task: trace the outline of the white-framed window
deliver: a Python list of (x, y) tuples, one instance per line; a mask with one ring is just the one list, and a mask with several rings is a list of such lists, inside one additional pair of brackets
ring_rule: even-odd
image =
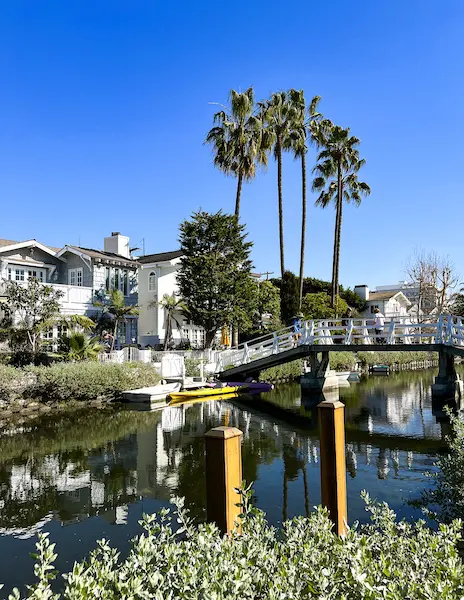
[(25, 281), (25, 273), (24, 269), (15, 269), (15, 281)]
[(69, 285), (78, 286), (83, 286), (83, 269), (81, 268), (76, 268), (68, 270), (68, 283)]
[(155, 272), (150, 272), (149, 277), (149, 291), (156, 291), (156, 276)]
[(8, 267), (7, 279), (10, 280), (14, 279), (13, 278), (13, 274), (12, 269), (11, 267)]
[(44, 282), (44, 274), (43, 270), (39, 270), (33, 269), (32, 270), (28, 270), (28, 279), (35, 278), (39, 280), (37, 281)]

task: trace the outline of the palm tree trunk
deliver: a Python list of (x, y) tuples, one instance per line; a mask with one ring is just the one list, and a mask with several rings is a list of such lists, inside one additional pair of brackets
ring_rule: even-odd
[(170, 340), (171, 334), (171, 320), (169, 312), (167, 312), (166, 319), (165, 335), (164, 346), (164, 351), (168, 350), (168, 345)]
[(241, 195), (243, 178), (242, 172), (239, 172), (238, 178), (236, 195), (235, 212), (235, 216), (238, 222), (239, 219)]
[(115, 351), (114, 350), (116, 340), (118, 324), (118, 319), (115, 319), (115, 323), (113, 333), (113, 337), (111, 347), (111, 352)]
[(341, 222), (343, 195), (343, 187), (341, 165), (339, 161), (338, 166), (338, 179), (337, 192), (336, 215), (335, 223), (334, 242), (333, 264), (332, 279), (332, 286), (331, 303), (333, 309), (336, 305), (336, 300), (338, 293), (339, 263), (340, 241)]
[[(337, 235), (336, 258), (336, 268), (335, 291), (335, 295), (337, 299), (339, 295), (339, 267), (340, 257), (341, 235), (342, 222), (343, 200), (343, 183), (340, 178), (339, 182), (340, 188), (338, 212), (338, 221), (337, 225), (338, 229)], [(335, 315), (338, 317), (338, 314)]]
[(299, 294), (299, 310), (301, 311), (302, 306), (303, 292), (304, 260), (305, 246), (306, 220), (306, 155), (304, 151), (301, 156), (302, 178), (302, 219), (301, 242), (300, 264), (299, 285), (300, 283)]
[(285, 271), (284, 256), (284, 243), (283, 220), (283, 211), (282, 188), (282, 148), (280, 136), (278, 134), (276, 142), (277, 168), (278, 166), (278, 202), (279, 224), (280, 257), (281, 269), (281, 273), (282, 279)]

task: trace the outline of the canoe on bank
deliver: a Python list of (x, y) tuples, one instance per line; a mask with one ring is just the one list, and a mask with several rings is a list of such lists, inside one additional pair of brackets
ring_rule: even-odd
[(122, 392), (123, 399), (132, 402), (155, 402), (165, 400), (169, 394), (180, 391), (181, 385), (180, 381), (175, 383), (167, 384), (159, 384), (155, 386), (148, 387)]
[(178, 392), (173, 393), (169, 394), (168, 398), (171, 402), (171, 404), (179, 401), (183, 401), (194, 398), (211, 397), (219, 395), (223, 396), (224, 395), (231, 394), (240, 391), (244, 391), (248, 389), (244, 386), (225, 386), (223, 387), (207, 388), (201, 389)]
[(193, 398), (192, 397), (188, 398), (177, 399), (169, 403), (169, 406), (173, 406), (177, 407), (186, 404), (190, 404), (188, 405), (204, 402), (227, 400), (226, 401), (239, 397), (239, 394), (235, 392), (236, 393), (221, 394), (210, 396), (199, 397)]

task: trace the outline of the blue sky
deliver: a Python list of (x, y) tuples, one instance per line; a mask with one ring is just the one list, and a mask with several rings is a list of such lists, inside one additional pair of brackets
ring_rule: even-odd
[[(463, 46), (464, 4), (461, 0), (414, 0), (309, 2), (246, 1), (218, 2), (115, 0), (6, 0), (0, 11), (0, 237), (15, 239), (36, 238), (51, 245), (78, 244), (101, 248), (103, 237), (116, 229), (130, 236), (135, 244), (144, 237), (147, 253), (175, 249), (179, 223), (196, 209), (233, 211), (236, 182), (213, 169), (211, 150), (202, 144), (215, 108), (210, 102), (226, 102), (230, 88), (243, 90), (253, 84), (258, 99), (291, 87), (303, 88), (307, 96), (322, 95), (321, 112), (338, 124), (349, 127), (362, 141), (361, 154), (368, 162), (362, 173), (373, 192), (360, 208), (346, 208), (342, 234), (341, 283), (388, 284), (404, 278), (404, 264), (414, 248), (420, 247), (451, 255), (464, 279), (462, 189), (464, 122)], [(271, 160), (269, 168), (243, 189), (242, 218), (254, 243), (253, 257), (257, 271), (279, 271), (276, 170)], [(334, 210), (314, 208), (309, 198), (306, 275), (331, 279)], [(300, 181), (298, 164), (286, 155), (283, 172), (286, 267), (298, 270), (300, 227)], [(310, 151), (308, 164), (314, 163), (315, 153)]]

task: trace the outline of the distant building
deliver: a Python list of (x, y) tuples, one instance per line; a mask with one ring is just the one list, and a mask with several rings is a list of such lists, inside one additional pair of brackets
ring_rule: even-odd
[(408, 311), (412, 306), (411, 302), (402, 291), (390, 290), (392, 291), (369, 291), (368, 285), (359, 285), (354, 288), (355, 293), (362, 299), (366, 301), (367, 307), (363, 314), (364, 317), (368, 317), (374, 314), (377, 308), (386, 317), (396, 317), (408, 315)]

